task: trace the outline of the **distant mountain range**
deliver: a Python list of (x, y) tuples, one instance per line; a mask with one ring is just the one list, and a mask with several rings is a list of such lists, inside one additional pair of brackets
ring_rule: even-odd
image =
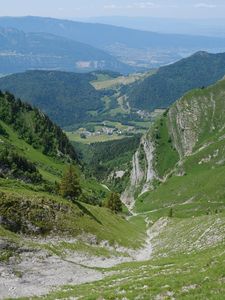
[(88, 45), (61, 36), (57, 36), (49, 33), (43, 33), (39, 32), (31, 33), (26, 33), (20, 30), (11, 28), (0, 28), (0, 73), (9, 73), (20, 72), (33, 69), (42, 69), (61, 70), (81, 72), (102, 69), (108, 69), (125, 73), (135, 70), (130, 67), (120, 62), (114, 57), (107, 53), (101, 50)]
[(162, 67), (153, 75), (148, 77), (142, 81), (137, 82), (130, 86), (124, 88), (126, 93), (129, 97), (129, 102), (131, 106), (136, 108), (153, 110), (157, 108), (166, 108), (188, 91), (195, 88), (203, 88), (214, 83), (225, 75), (225, 53), (217, 54), (210, 54), (206, 52), (198, 52), (193, 55), (168, 66)]
[(193, 19), (170, 18), (148, 17), (138, 16), (140, 17), (116, 16), (104, 16), (100, 17), (96, 17), (84, 18), (76, 19), (79, 21), (106, 24), (116, 26), (120, 26), (129, 28), (134, 29), (157, 32), (161, 33), (178, 34), (199, 35), (219, 37), (225, 37), (225, 20), (221, 18)]
[(74, 40), (78, 42), (88, 44), (92, 46), (106, 51), (110, 54), (115, 56), (121, 61), (136, 67), (149, 68), (167, 64), (201, 50), (212, 52), (220, 52), (225, 51), (225, 38), (219, 38), (199, 36), (194, 36), (174, 34), (165, 34), (131, 29), (101, 24), (86, 23), (64, 20), (36, 17), (2, 17), (0, 20), (0, 26), (5, 27), (11, 27), (16, 28), (25, 32), (43, 32), (57, 35)]

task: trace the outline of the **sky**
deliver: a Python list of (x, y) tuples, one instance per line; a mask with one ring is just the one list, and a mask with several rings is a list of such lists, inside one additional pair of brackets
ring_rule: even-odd
[(0, 16), (22, 16), (26, 15), (47, 16), (61, 18), (68, 18), (72, 19), (77, 18), (103, 16), (138, 16), (184, 18), (225, 18), (225, 0), (139, 0), (141, 1), (135, 0), (0, 0), (1, 7)]

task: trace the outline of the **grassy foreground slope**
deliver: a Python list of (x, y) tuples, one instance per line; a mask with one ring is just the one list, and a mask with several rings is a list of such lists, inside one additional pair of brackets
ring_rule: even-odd
[(146, 263), (136, 263), (123, 265), (115, 270), (119, 273), (110, 276), (101, 281), (83, 285), (77, 287), (71, 286), (66, 286), (60, 291), (51, 294), (41, 299), (68, 299), (71, 297), (76, 297), (87, 300), (106, 299), (188, 299), (209, 299), (220, 300), (224, 299), (224, 258), (223, 245), (190, 255), (177, 255), (171, 258), (165, 258), (158, 260), (152, 260)]
[(127, 247), (139, 248), (142, 243), (144, 235), (142, 235), (134, 223), (129, 222), (119, 216), (112, 213), (107, 209), (78, 202), (74, 204), (67, 201), (59, 197), (49, 195), (45, 193), (30, 191), (24, 188), (16, 189), (12, 192), (6, 188), (1, 188), (0, 201), (0, 210), (2, 219), (1, 223), (4, 228), (10, 231), (0, 231), (0, 237), (10, 239), (12, 232), (30, 234), (38, 236), (49, 235), (57, 237), (58, 235), (63, 240), (66, 236), (71, 237), (89, 237), (91, 241), (92, 234), (96, 239), (97, 244), (104, 240), (108, 241), (110, 245), (118, 244)]
[[(152, 127), (147, 135), (142, 139), (140, 147), (135, 156), (134, 166), (137, 173), (132, 172), (136, 180), (138, 174), (142, 174), (142, 180), (138, 182), (137, 190), (141, 190), (144, 184), (144, 191), (137, 200), (135, 208), (137, 215), (130, 218), (129, 222), (111, 214), (108, 210), (81, 203), (72, 204), (58, 197), (51, 196), (43, 191), (26, 190), (19, 184), (12, 193), (9, 181), (2, 189), (1, 199), (2, 211), (8, 216), (13, 215), (15, 221), (20, 220), (22, 215), (33, 226), (46, 230), (46, 225), (50, 226), (52, 233), (68, 234), (76, 237), (88, 232), (95, 235), (99, 242), (106, 239), (112, 244), (117, 243), (126, 247), (138, 248), (143, 241), (144, 221), (149, 226), (146, 240), (147, 250), (151, 252), (152, 260), (144, 261), (145, 256), (141, 256), (142, 262), (131, 262), (119, 265), (112, 268), (103, 269), (104, 279), (99, 281), (81, 285), (72, 284), (63, 286), (57, 291), (53, 291), (40, 299), (127, 299), (131, 300), (146, 299), (153, 299), (157, 300), (166, 299), (224, 299), (224, 286), (225, 278), (224, 267), (225, 257), (224, 252), (225, 238), (225, 190), (224, 186), (225, 170), (225, 126), (224, 115), (225, 79), (215, 85), (203, 90), (196, 90), (187, 94), (174, 104)], [(0, 227), (0, 235), (16, 242), (19, 236)], [(52, 244), (50, 250), (61, 254), (61, 246)], [(25, 209), (30, 200), (30, 207), (36, 207), (31, 212)], [(11, 254), (6, 252), (2, 259), (7, 261)], [(73, 250), (74, 245), (64, 243), (63, 247), (69, 247)], [(25, 200), (21, 198), (22, 193), (26, 196)], [(78, 267), (75, 263), (73, 271)], [(33, 224), (33, 218), (38, 222)], [(42, 215), (42, 219), (35, 218)]]
[[(224, 265), (225, 257), (224, 253), (225, 213), (212, 216), (211, 215), (193, 218), (162, 218), (151, 227), (153, 252), (151, 261), (126, 263), (108, 270), (108, 276), (104, 279), (100, 281), (78, 286), (67, 285), (60, 290), (51, 293), (40, 299), (68, 299), (72, 297), (91, 300), (102, 299), (147, 299), (224, 299)], [(164, 226), (164, 229), (159, 232), (159, 226)], [(113, 270), (113, 274), (109, 273)]]

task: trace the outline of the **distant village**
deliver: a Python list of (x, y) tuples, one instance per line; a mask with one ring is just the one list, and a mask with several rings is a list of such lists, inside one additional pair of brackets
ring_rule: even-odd
[(92, 136), (96, 136), (107, 135), (111, 136), (114, 135), (128, 135), (136, 133), (134, 132), (136, 131), (134, 126), (127, 126), (122, 129), (120, 129), (116, 127), (110, 126), (110, 127), (105, 123), (103, 122), (101, 127), (94, 131), (90, 131), (85, 128), (80, 128), (78, 131), (80, 135), (81, 138), (88, 138)]

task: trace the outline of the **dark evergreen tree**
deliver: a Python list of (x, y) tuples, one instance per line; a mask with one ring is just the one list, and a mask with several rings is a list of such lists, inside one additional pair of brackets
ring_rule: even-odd
[(171, 218), (173, 217), (173, 208), (170, 208), (168, 216)]
[(108, 199), (107, 203), (107, 207), (115, 213), (123, 212), (122, 211), (122, 203), (120, 199), (120, 197), (118, 193), (111, 193)]
[(78, 200), (80, 196), (82, 193), (82, 191), (79, 180), (79, 177), (74, 166), (72, 165), (70, 165), (64, 174), (62, 180), (60, 184), (60, 193), (62, 197), (69, 199), (72, 201)]

